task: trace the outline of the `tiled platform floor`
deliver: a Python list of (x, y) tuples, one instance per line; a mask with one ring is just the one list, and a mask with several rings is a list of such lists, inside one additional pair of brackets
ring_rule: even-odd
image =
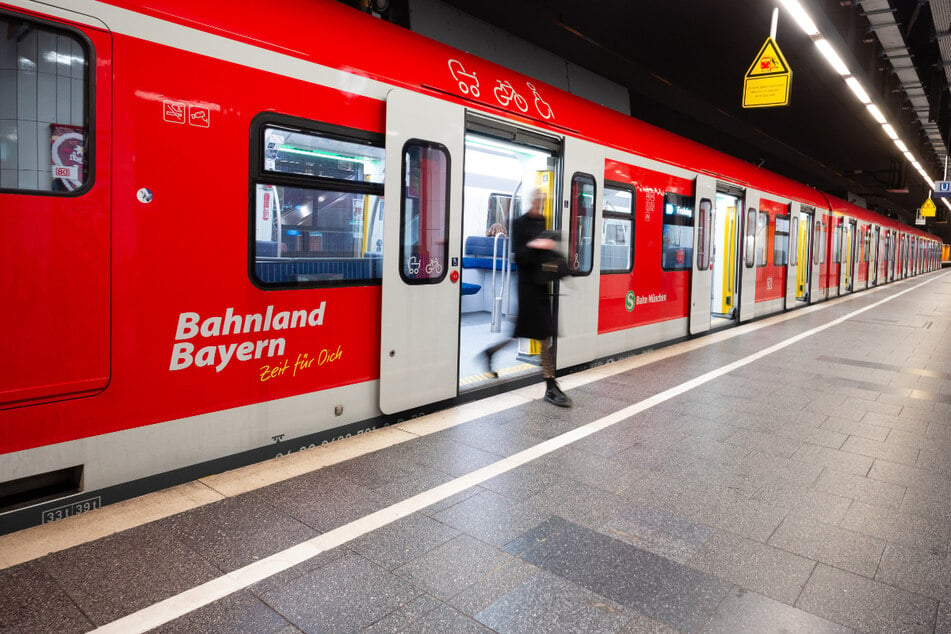
[[(576, 407), (563, 410), (540, 401), (540, 385), (52, 524), (0, 537), (0, 632), (136, 631), (154, 626), (165, 632), (951, 632), (951, 275), (936, 273), (697, 339), (562, 379)], [(748, 357), (787, 344), (759, 358)]]

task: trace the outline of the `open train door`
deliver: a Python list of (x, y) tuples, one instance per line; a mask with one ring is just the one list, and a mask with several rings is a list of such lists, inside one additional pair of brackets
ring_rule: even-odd
[(713, 230), (713, 209), (716, 196), (716, 182), (714, 178), (701, 174), (697, 176), (695, 192), (693, 262), (691, 269), (691, 279), (689, 323), (689, 334), (698, 334), (711, 329), (711, 306), (713, 271), (711, 267), (713, 260), (712, 248)]
[[(759, 224), (760, 193), (753, 190), (747, 190), (744, 199), (744, 206), (742, 232), (743, 240), (740, 281), (739, 322), (748, 321), (754, 317), (756, 300), (757, 252), (761, 249), (770, 249), (771, 245), (765, 244), (767, 232), (758, 230)], [(764, 243), (759, 245), (757, 241)]]
[(787, 250), (787, 265), (786, 286), (784, 298), (784, 307), (788, 310), (796, 307), (796, 300), (799, 293), (799, 287), (802, 281), (799, 277), (800, 267), (808, 267), (808, 261), (801, 261), (802, 251), (800, 247), (801, 233), (805, 229), (801, 226), (800, 203), (794, 201), (790, 204), (789, 211), (790, 221)]
[(572, 275), (559, 283), (558, 312), (557, 367), (563, 368), (593, 360), (596, 349), (599, 291), (599, 257), (595, 257), (596, 245), (600, 246), (601, 222), (598, 212), (602, 207), (604, 163), (604, 154), (600, 146), (566, 136), (564, 143), (563, 174), (563, 191), (564, 203), (561, 210), (562, 248), (568, 260)]
[(465, 118), (464, 108), (415, 93), (394, 89), (387, 94), (385, 199), (380, 362), (380, 409), (385, 413), (394, 413), (457, 396), (461, 220)]

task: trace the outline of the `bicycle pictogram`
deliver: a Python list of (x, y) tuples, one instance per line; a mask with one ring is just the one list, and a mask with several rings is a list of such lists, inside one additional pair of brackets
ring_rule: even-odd
[(497, 85), (494, 90), (494, 94), (498, 102), (503, 106), (508, 106), (510, 102), (514, 102), (517, 108), (524, 113), (528, 111), (528, 105), (524, 97), (517, 93), (509, 81), (497, 80)]

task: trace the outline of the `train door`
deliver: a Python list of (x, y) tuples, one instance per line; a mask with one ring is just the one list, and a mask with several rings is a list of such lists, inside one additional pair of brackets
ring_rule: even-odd
[(559, 369), (593, 360), (596, 347), (599, 295), (599, 267), (595, 257), (595, 235), (599, 246), (601, 233), (600, 220), (595, 210), (602, 209), (604, 166), (604, 153), (600, 146), (568, 137), (565, 140), (563, 164), (563, 200), (561, 221), (563, 246), (572, 275), (559, 284), (557, 299), (558, 332), (556, 358)]
[[(0, 292), (5, 308), (0, 313), (0, 329), (3, 339), (0, 368), (0, 409), (93, 395), (105, 389), (110, 382), (111, 204), (111, 35), (104, 24), (64, 9), (55, 12), (71, 25), (58, 26), (9, 11), (0, 12), (0, 29), (6, 42), (0, 46), (0, 68), (5, 68), (0, 112), (9, 110), (0, 142), (3, 169), (0, 175)], [(36, 429), (34, 437), (49, 440), (47, 430)]]
[(492, 368), (503, 380), (539, 373), (539, 346), (529, 340), (509, 341), (518, 312), (517, 282), (519, 273), (510, 242), (512, 222), (525, 211), (533, 191), (540, 190), (544, 195), (543, 213), (548, 228), (554, 228), (557, 221), (557, 178), (562, 140), (472, 113), (466, 118), (464, 181), (462, 208), (461, 295), (459, 303), (459, 352), (458, 389), (463, 392), (486, 386), (495, 377), (487, 371), (483, 350), (501, 345), (493, 355)]
[(790, 303), (793, 298), (797, 302), (808, 303), (810, 299), (810, 294), (813, 266), (812, 250), (814, 210), (794, 204), (794, 208), (798, 209), (798, 230), (794, 229), (795, 251), (798, 262), (794, 275), (790, 274), (788, 278), (789, 282), (794, 284), (794, 289), (787, 293), (787, 308), (791, 308)]
[(739, 228), (742, 222), (742, 200), (739, 193), (719, 191), (715, 195), (712, 234), (713, 247), (712, 252), (712, 291), (710, 296), (709, 311), (711, 315), (711, 327), (726, 325), (735, 322), (738, 316), (738, 252), (737, 245), (739, 234)]
[(799, 282), (799, 269), (805, 268), (805, 264), (800, 265), (800, 224), (801, 220), (800, 211), (800, 203), (792, 202), (789, 207), (789, 232), (787, 239), (786, 283), (784, 293), (784, 309), (794, 308), (797, 297), (797, 290)]
[(853, 291), (856, 264), (855, 259), (855, 238), (856, 222), (850, 219), (842, 218), (839, 225), (840, 241), (840, 269), (838, 283), (838, 291), (840, 295)]
[(868, 286), (877, 286), (879, 277), (879, 261), (880, 251), (879, 247), (880, 231), (880, 226), (876, 225), (871, 227), (870, 251), (869, 256), (870, 263), (869, 268), (869, 279)]
[(462, 171), (465, 123), (463, 107), (395, 88), (387, 94), (385, 199), (380, 364), (380, 409), (385, 413), (393, 413), (455, 396), (458, 349), (459, 260), (461, 229)]
[[(698, 175), (695, 188), (694, 241), (691, 281), (691, 305), (689, 315), (689, 334), (696, 334), (708, 331), (711, 327), (711, 313), (715, 311), (715, 306), (711, 308), (711, 302), (716, 305), (716, 300), (712, 299), (714, 271), (719, 265), (718, 258), (715, 254), (717, 248), (715, 234), (716, 219), (715, 202), (718, 196), (716, 192), (716, 181), (707, 175)], [(721, 251), (720, 258), (726, 257)], [(733, 212), (735, 218), (735, 202)]]
[(756, 267), (759, 262), (766, 262), (765, 252), (768, 247), (766, 226), (767, 220), (765, 214), (759, 213), (760, 199), (760, 193), (748, 189), (745, 198), (745, 211), (743, 215), (743, 251), (741, 263), (742, 269), (740, 276), (739, 301), (738, 300), (739, 311), (738, 318), (740, 322), (747, 321), (755, 317), (756, 287)]

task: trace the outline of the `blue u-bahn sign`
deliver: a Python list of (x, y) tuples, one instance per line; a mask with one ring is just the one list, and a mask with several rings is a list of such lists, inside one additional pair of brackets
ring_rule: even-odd
[(951, 198), (951, 181), (937, 181), (935, 184), (935, 190), (933, 194), (933, 198)]

